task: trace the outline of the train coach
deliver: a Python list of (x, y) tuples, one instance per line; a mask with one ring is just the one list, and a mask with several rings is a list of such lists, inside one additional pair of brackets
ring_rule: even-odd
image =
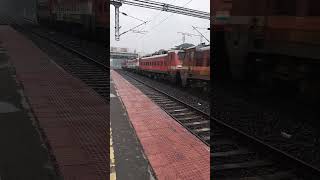
[(37, 12), (38, 22), (41, 24), (47, 25), (61, 29), (79, 35), (91, 38), (98, 40), (106, 40), (108, 35), (107, 32), (107, 28), (109, 28), (109, 5), (107, 4), (107, 0), (39, 0), (37, 6)]
[(135, 58), (135, 59), (126, 60), (122, 65), (122, 68), (130, 71), (137, 72), (139, 67), (139, 58)]
[[(228, 1), (216, 0), (214, 2), (216, 18), (221, 21), (216, 21), (216, 27), (221, 27), (218, 38), (224, 39), (218, 43), (220, 47), (225, 47), (224, 51), (219, 49), (216, 53), (226, 52), (214, 62), (221, 62), (220, 65), (224, 64), (228, 66), (228, 70), (231, 78), (237, 80), (242, 80), (256, 84), (266, 89), (279, 90), (284, 88), (296, 92), (311, 98), (316, 97), (320, 98), (319, 92), (320, 88), (320, 14), (318, 8), (320, 5), (320, 0), (232, 0)], [(220, 20), (223, 15), (228, 18), (224, 21)], [(221, 65), (216, 69), (222, 69)]]
[(165, 79), (172, 82), (178, 83), (184, 87), (192, 83), (197, 82), (208, 84), (210, 79), (210, 47), (201, 45), (192, 47), (182, 50), (170, 50), (161, 54), (154, 55), (133, 60), (127, 60), (123, 67), (128, 70), (137, 72), (153, 78), (158, 78)]

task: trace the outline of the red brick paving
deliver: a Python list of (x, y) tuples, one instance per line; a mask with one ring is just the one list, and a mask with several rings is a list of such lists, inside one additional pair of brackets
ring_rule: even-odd
[(29, 40), (8, 26), (0, 26), (0, 38), (3, 43), (2, 45), (8, 50), (9, 59), (16, 69), (17, 78), (22, 84), (24, 88), (24, 92), (28, 99), (41, 127), (44, 131), (52, 148), (61, 172), (65, 180), (98, 180), (107, 179), (109, 175), (109, 106), (106, 101), (99, 96), (82, 82), (62, 70), (49, 60), (48, 56), (38, 48)]
[(111, 76), (117, 90), (126, 108), (130, 120), (142, 145), (144, 151), (158, 179), (163, 180), (179, 179), (184, 180), (188, 179), (199, 180), (210, 180), (210, 151), (208, 147), (190, 133), (153, 102), (139, 90), (123, 78), (115, 71), (111, 71)]

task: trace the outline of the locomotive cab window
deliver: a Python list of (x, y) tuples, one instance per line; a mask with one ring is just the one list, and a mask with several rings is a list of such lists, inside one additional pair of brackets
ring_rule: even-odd
[(181, 61), (183, 61), (185, 59), (186, 53), (184, 52), (178, 52), (178, 56)]
[(196, 51), (195, 59), (196, 63), (195, 61), (196, 65), (197, 66), (202, 66), (203, 62), (202, 64), (203, 60), (203, 52), (199, 51), (197, 53)]

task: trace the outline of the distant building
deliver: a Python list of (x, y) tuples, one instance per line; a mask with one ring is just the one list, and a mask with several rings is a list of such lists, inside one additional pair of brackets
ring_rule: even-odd
[(111, 68), (116, 69), (121, 68), (122, 65), (126, 60), (136, 58), (138, 57), (138, 53), (137, 55), (136, 51), (131, 51), (127, 48), (119, 47), (110, 47), (110, 62)]
[(129, 49), (128, 48), (116, 47), (110, 47), (110, 51), (115, 52), (125, 52), (123, 53), (129, 52)]

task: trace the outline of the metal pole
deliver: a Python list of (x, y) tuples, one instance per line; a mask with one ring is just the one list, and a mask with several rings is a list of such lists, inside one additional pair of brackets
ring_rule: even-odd
[(120, 27), (119, 29), (119, 6), (115, 6), (115, 40), (118, 41), (120, 40), (119, 31)]
[(117, 1), (111, 1), (111, 5), (112, 3), (115, 7), (115, 40), (118, 41), (120, 40), (120, 34), (119, 30), (120, 32), (119, 21), (119, 8), (122, 4), (121, 2)]

